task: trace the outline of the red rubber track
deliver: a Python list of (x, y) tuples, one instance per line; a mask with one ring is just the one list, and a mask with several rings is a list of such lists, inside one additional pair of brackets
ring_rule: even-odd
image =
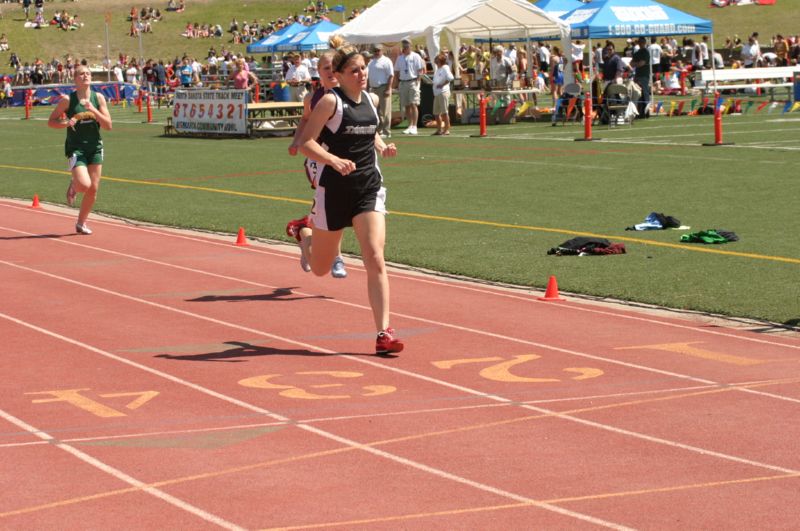
[(567, 297), (563, 302), (539, 301), (540, 293), (458, 281), (391, 269), (392, 323), (407, 346), (397, 358), (377, 358), (363, 267), (349, 259), (347, 279), (318, 278), (300, 271), (296, 249), (281, 245), (236, 246), (230, 239), (93, 218), (93, 236), (72, 235), (74, 212), (50, 206), (35, 210), (19, 202), (0, 200), (0, 494), (0, 528), (202, 529), (206, 528), (475, 529), (589, 528), (782, 529), (795, 527), (800, 517), (800, 343), (796, 336), (769, 334), (673, 312), (654, 312)]

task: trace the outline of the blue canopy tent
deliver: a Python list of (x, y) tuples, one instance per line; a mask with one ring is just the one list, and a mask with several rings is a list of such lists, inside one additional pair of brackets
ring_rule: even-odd
[[(572, 39), (588, 39), (590, 52), (592, 48), (592, 39), (612, 39), (619, 38), (711, 34), (711, 50), (714, 48), (712, 29), (712, 22), (659, 3), (653, 0), (594, 0), (562, 16), (561, 19), (570, 24)], [(593, 69), (591, 60), (589, 69)]]
[(652, 0), (594, 0), (560, 17), (571, 25), (571, 37), (579, 38), (608, 39), (626, 37), (708, 34), (712, 32), (712, 22), (686, 13)]
[(289, 38), (281, 40), (276, 46), (278, 51), (298, 51), (325, 50), (329, 48), (328, 40), (333, 33), (341, 27), (341, 26), (327, 20), (323, 20), (298, 32)]
[(247, 54), (266, 53), (272, 53), (277, 51), (276, 45), (285, 39), (287, 39), (299, 32), (305, 30), (308, 26), (295, 22), (276, 31), (260, 41), (251, 44), (246, 47)]
[(535, 4), (536, 6), (549, 14), (560, 17), (578, 8), (585, 6), (585, 3), (580, 0), (538, 0)]

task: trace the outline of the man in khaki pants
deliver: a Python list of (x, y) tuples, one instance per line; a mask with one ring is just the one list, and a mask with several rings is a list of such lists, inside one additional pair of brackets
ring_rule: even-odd
[(403, 134), (418, 135), (417, 124), (419, 116), (420, 94), (420, 83), (421, 77), (425, 72), (425, 62), (417, 52), (412, 51), (410, 40), (404, 38), (401, 42), (401, 53), (395, 61), (394, 68), (397, 75), (401, 109), (404, 113), (409, 125)]
[(369, 92), (376, 94), (379, 98), (378, 112), (380, 123), (379, 121), (378, 131), (382, 138), (388, 138), (391, 136), (392, 106), (392, 86), (394, 78), (394, 67), (392, 61), (384, 55), (384, 50), (383, 45), (377, 44), (372, 47), (373, 56), (368, 66), (368, 74)]

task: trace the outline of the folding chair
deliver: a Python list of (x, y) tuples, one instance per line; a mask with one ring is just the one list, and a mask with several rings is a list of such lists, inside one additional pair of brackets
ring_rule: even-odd
[(622, 124), (632, 125), (634, 117), (628, 110), (629, 106), (632, 101), (627, 88), (625, 85), (612, 83), (607, 86), (603, 95), (603, 100), (601, 108), (601, 123), (606, 123), (610, 128)]
[(583, 114), (582, 95), (581, 85), (575, 83), (565, 85), (563, 92), (556, 105), (556, 114), (553, 120), (553, 126), (559, 120), (565, 125), (568, 120), (574, 120), (576, 123), (582, 121)]

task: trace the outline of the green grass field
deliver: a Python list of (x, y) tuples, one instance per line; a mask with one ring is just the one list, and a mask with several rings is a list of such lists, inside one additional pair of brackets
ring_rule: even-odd
[[(583, 135), (582, 125), (551, 127), (549, 123), (529, 122), (490, 127), (488, 138), (473, 138), (477, 126), (455, 126), (451, 137), (395, 137), (400, 156), (383, 162), (390, 211), (387, 257), (390, 261), (478, 279), (541, 287), (555, 274), (561, 290), (796, 325), (800, 316), (800, 235), (794, 230), (798, 213), (797, 176), (800, 171), (800, 112), (781, 114), (781, 107), (724, 118), (724, 139), (736, 143), (730, 147), (701, 147), (714, 139), (711, 116), (663, 117), (639, 121), (631, 127), (595, 127), (596, 143), (574, 142)], [(287, 138), (217, 139), (162, 137), (166, 111), (155, 111), (156, 124), (147, 124), (134, 108), (113, 107), (114, 129), (106, 134), (105, 177), (96, 210), (146, 222), (235, 233), (239, 226), (246, 227), (248, 236), (284, 240), (285, 221), (305, 213), (312, 197), (299, 159), (286, 155)], [(46, 128), (47, 107), (36, 108), (30, 121), (19, 108), (0, 110), (0, 140), (4, 154), (0, 168), (0, 196), (63, 203), (67, 179), (62, 132)], [(741, 241), (718, 246), (679, 243), (680, 231), (632, 232), (624, 228), (639, 222), (652, 210), (674, 215), (694, 231), (719, 227), (737, 232)], [(547, 249), (584, 232), (626, 243), (628, 254), (602, 257), (547, 257)], [(344, 251), (357, 254), (357, 244), (348, 233)]]

